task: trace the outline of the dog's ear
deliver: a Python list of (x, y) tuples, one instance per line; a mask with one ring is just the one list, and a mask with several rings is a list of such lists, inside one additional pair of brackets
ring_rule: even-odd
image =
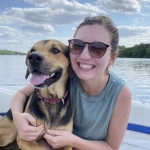
[[(28, 57), (31, 52), (31, 48), (26, 55), (26, 58), (25, 63), (27, 67), (27, 65)], [(25, 76), (25, 79), (27, 79), (30, 73), (28, 69), (29, 68), (27, 68)]]
[(26, 57), (25, 63), (27, 66), (28, 57), (31, 52), (32, 49), (31, 49), (27, 52)]
[(68, 47), (65, 49), (67, 49), (66, 53), (66, 57), (69, 59), (68, 72), (69, 76), (72, 77), (73, 77), (73, 70), (71, 65), (69, 53), (70, 53), (69, 50), (69, 46), (65, 46)]
[(30, 73), (28, 69), (26, 70), (25, 79), (27, 79)]

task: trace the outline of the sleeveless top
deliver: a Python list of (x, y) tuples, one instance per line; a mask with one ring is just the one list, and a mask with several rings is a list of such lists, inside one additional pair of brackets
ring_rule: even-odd
[(78, 78), (75, 74), (71, 77), (70, 86), (70, 94), (72, 103), (74, 110), (74, 117), (73, 134), (74, 134), (84, 139), (93, 140), (106, 140), (109, 123), (110, 120), (117, 100), (117, 98), (121, 90), (125, 84), (124, 80), (120, 79), (118, 76), (111, 72), (109, 74), (109, 79), (106, 86), (100, 94), (95, 96), (90, 96), (86, 93), (83, 91), (82, 87)]

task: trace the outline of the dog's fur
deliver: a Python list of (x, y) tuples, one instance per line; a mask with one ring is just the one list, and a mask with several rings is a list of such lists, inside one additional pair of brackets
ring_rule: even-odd
[[(27, 69), (26, 76), (27, 79), (30, 73), (35, 77), (38, 78), (37, 76), (44, 75), (51, 75), (51, 78), (47, 77), (42, 83), (38, 83), (34, 85), (35, 89), (33, 93), (28, 100), (25, 108), (25, 112), (29, 113), (36, 118), (37, 126), (44, 124), (45, 126), (45, 133), (47, 129), (66, 130), (72, 132), (73, 124), (73, 111), (69, 97), (69, 78), (68, 80), (69, 75), (68, 70), (70, 65), (68, 47), (59, 41), (55, 40), (45, 40), (35, 43), (34, 45), (27, 54), (26, 61)], [(13, 118), (10, 109), (0, 121), (0, 144), (1, 148), (11, 143), (16, 139), (18, 144), (19, 148), (23, 150), (44, 150), (44, 148), (34, 141), (25, 141), (20, 139), (15, 126), (13, 122)], [(52, 98), (52, 102), (46, 102), (41, 98), (45, 98), (49, 99)], [(72, 150), (70, 146), (63, 148), (63, 150)], [(40, 97), (38, 97), (38, 93), (40, 93)], [(64, 100), (62, 99), (64, 96)], [(42, 137), (37, 137), (40, 138)]]

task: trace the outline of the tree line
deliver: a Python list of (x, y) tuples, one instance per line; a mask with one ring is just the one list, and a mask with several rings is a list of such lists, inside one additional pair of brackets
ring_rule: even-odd
[(26, 55), (26, 53), (19, 52), (10, 50), (0, 50), (0, 55)]
[[(141, 43), (141, 44), (133, 46), (134, 47), (130, 47), (128, 48), (124, 46), (119, 46), (119, 57), (134, 58), (150, 58), (150, 43), (146, 44)], [(26, 53), (19, 52), (15, 51), (7, 50), (0, 50), (0, 55), (26, 55)]]
[(134, 58), (150, 58), (150, 42), (149, 44), (145, 44), (141, 43), (141, 44), (133, 46), (133, 47), (126, 48), (125, 46), (119, 46), (119, 57)]

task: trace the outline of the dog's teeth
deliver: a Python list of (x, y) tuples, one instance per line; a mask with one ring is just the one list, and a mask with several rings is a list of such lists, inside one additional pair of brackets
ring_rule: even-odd
[(52, 73), (50, 77), (53, 77), (55, 74), (56, 73)]

